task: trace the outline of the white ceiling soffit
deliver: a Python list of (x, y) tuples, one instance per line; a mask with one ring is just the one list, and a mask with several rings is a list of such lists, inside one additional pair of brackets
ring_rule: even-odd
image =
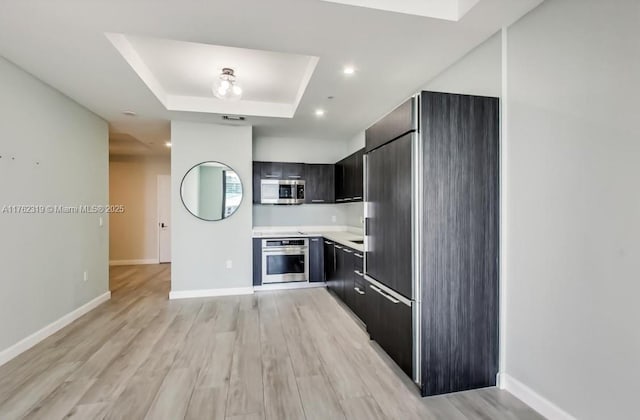
[[(106, 33), (107, 37), (122, 56), (167, 110), (176, 111), (288, 118), (293, 117), (319, 60), (318, 57), (258, 50), (135, 36), (116, 33)], [(242, 99), (235, 101), (221, 100), (212, 95), (212, 86), (224, 67), (232, 68), (243, 90)]]
[(420, 16), (453, 21), (458, 21), (480, 1), (478, 0), (322, 0), (330, 2), (375, 9)]

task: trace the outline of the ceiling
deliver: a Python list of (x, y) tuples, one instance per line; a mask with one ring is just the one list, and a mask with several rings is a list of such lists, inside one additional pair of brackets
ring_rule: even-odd
[[(225, 1), (179, 0), (3, 0), (0, 4), (0, 54), (110, 122), (111, 139), (136, 139), (153, 153), (166, 153), (172, 119), (222, 123), (221, 114), (206, 112), (189, 112), (167, 109), (106, 35), (120, 34), (140, 54), (168, 93), (204, 95), (205, 84), (195, 52), (225, 47), (256, 50), (282, 56), (295, 62), (296, 57), (319, 58), (292, 118), (247, 116), (245, 123), (253, 125), (256, 136), (293, 137), (319, 139), (348, 139), (375, 121), (443, 70), (504, 26), (513, 23), (543, 0), (481, 0), (457, 22), (318, 0), (245, 0)], [(164, 53), (170, 50), (174, 54), (187, 57), (188, 66), (177, 61), (167, 68)], [(270, 88), (256, 84), (254, 92), (244, 91), (248, 98)], [(355, 74), (348, 76), (341, 71), (347, 64), (356, 68)], [(314, 115), (318, 107), (327, 111), (322, 118)], [(291, 91), (282, 91), (282, 98), (291, 98)], [(122, 115), (128, 110), (136, 112), (134, 117)], [(299, 76), (298, 88), (304, 84), (304, 76)], [(458, 0), (467, 4), (473, 0)]]
[(363, 7), (421, 16), (454, 21), (458, 21), (473, 7), (477, 4), (479, 0), (323, 0), (325, 1)]

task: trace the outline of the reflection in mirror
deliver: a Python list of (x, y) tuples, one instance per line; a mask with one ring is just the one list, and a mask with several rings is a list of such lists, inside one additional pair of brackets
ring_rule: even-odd
[(181, 187), (181, 196), (183, 203), (189, 212), (198, 218), (209, 221), (221, 220), (230, 217), (240, 205), (243, 195), (242, 184), (236, 172), (223, 163), (211, 161), (198, 164), (189, 170), (183, 179)]

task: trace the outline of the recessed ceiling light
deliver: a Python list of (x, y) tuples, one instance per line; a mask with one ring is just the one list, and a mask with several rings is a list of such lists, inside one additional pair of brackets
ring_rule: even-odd
[(343, 73), (346, 75), (353, 75), (355, 72), (355, 68), (351, 66), (347, 66), (343, 69)]
[(130, 116), (132, 117), (137, 115), (136, 112), (130, 110), (126, 110), (121, 113), (126, 116)]
[(172, 144), (171, 142), (167, 142), (165, 143), (166, 147), (170, 147), (169, 148), (173, 145)]
[(319, 117), (321, 117), (325, 115), (325, 111), (322, 109), (318, 109), (315, 111), (315, 115)]

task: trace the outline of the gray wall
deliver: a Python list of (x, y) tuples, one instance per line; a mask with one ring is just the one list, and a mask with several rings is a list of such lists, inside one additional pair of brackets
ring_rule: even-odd
[[(288, 138), (256, 137), (253, 141), (253, 159), (257, 161), (271, 161), (317, 163), (334, 163), (351, 153), (348, 148), (348, 142), (343, 140), (320, 140), (305, 138)], [(343, 204), (302, 205), (296, 206), (285, 206), (261, 205), (255, 204), (253, 208), (253, 226), (297, 226), (308, 225), (325, 226), (350, 224), (353, 220), (347, 207)], [(335, 216), (336, 222), (332, 221)]]
[[(63, 205), (94, 204), (103, 205), (108, 203), (108, 127), (106, 122), (0, 57), (0, 209), (6, 205)], [(12, 345), (108, 291), (108, 218), (104, 217), (104, 226), (100, 228), (97, 214), (4, 214), (0, 212), (0, 352)], [(83, 282), (83, 273), (88, 270), (88, 281)]]
[[(252, 283), (252, 244), (251, 240), (252, 230), (252, 128), (228, 126), (177, 121), (171, 121), (172, 149), (171, 169), (172, 183), (172, 291), (180, 291), (227, 288), (250, 287)], [(202, 161), (218, 161), (226, 164), (236, 171), (242, 182), (244, 193), (243, 201), (238, 209), (230, 218), (214, 222), (207, 222), (196, 218), (186, 211), (180, 199), (180, 184), (183, 176), (191, 167)], [(232, 261), (232, 268), (226, 268), (227, 259)]]
[(508, 30), (508, 144), (507, 307), (507, 373), (579, 419), (629, 419), (638, 417), (637, 393), (640, 374), (640, 306), (637, 301), (640, 294), (640, 195), (637, 190), (640, 177), (640, 101), (640, 3), (636, 0), (556, 0), (545, 2)]

